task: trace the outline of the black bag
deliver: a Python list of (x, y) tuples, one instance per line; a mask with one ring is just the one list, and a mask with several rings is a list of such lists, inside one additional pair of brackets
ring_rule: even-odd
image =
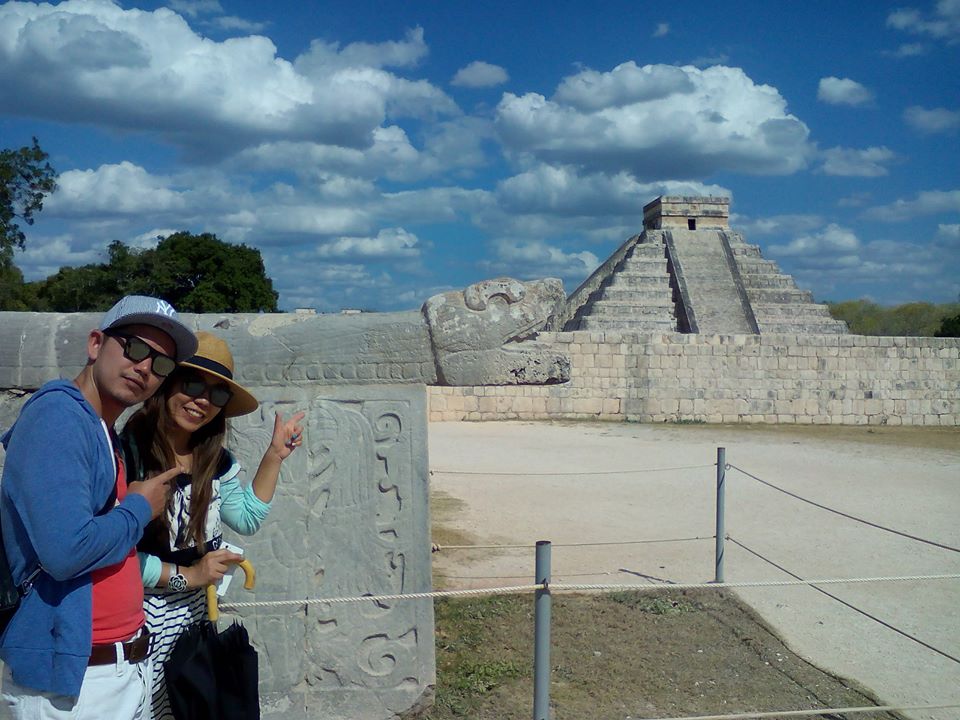
[(15, 584), (2, 542), (2, 528), (0, 528), (0, 637), (2, 635), (19, 606), (22, 597), (29, 593), (32, 588), (33, 582), (43, 569), (39, 566), (30, 574), (25, 581), (19, 585)]

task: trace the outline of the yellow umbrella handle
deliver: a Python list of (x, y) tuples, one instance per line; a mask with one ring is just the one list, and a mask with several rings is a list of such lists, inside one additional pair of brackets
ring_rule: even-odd
[[(218, 600), (216, 590), (216, 586), (211, 584), (206, 587), (206, 596), (208, 617), (211, 622), (217, 622), (219, 618)], [(245, 578), (244, 583), (244, 588), (251, 591), (255, 586), (255, 580), (256, 574), (253, 566), (249, 560), (245, 559), (237, 562), (238, 566), (244, 571)]]

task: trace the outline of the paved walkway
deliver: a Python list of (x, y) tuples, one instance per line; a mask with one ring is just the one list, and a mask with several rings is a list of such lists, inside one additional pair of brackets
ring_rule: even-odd
[[(533, 573), (533, 545), (539, 538), (552, 540), (554, 582), (703, 582), (714, 578), (716, 448), (725, 446), (727, 462), (796, 493), (857, 516), (954, 547), (960, 547), (960, 429), (774, 428), (504, 422), (500, 423), (432, 423), (429, 431), (432, 492), (463, 502), (448, 523), (481, 544), (524, 543), (530, 550), (492, 551), (443, 551), (436, 559), (437, 572), (450, 576), (447, 587), (497, 586), (531, 582)], [(732, 470), (727, 475), (726, 533), (766, 557), (804, 578), (888, 576), (960, 573), (960, 555), (853, 522), (796, 500)], [(794, 650), (823, 668), (863, 683), (891, 704), (960, 703), (960, 664), (909, 640), (808, 587), (744, 589), (738, 593), (767, 620)], [(960, 659), (960, 579), (924, 582), (827, 586), (826, 591)], [(790, 579), (768, 563), (727, 542), (726, 581)], [(564, 543), (616, 542), (699, 537), (682, 542), (555, 547)], [(960, 711), (914, 711), (917, 720), (958, 720)], [(446, 473), (464, 470), (478, 475)]]

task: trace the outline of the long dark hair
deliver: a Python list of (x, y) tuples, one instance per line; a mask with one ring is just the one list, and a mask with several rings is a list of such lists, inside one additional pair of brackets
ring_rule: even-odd
[[(167, 411), (167, 398), (178, 389), (180, 381), (185, 375), (199, 371), (178, 369), (167, 378), (156, 393), (127, 421), (124, 432), (136, 447), (140, 464), (138, 480), (164, 471), (174, 466), (176, 460), (172, 446), (167, 440), (165, 431), (173, 422)], [(227, 427), (225, 414), (222, 410), (209, 422), (191, 434), (190, 445), (192, 452), (190, 519), (186, 535), (192, 539), (202, 555), (205, 547), (205, 526), (213, 490), (212, 482), (223, 451)], [(169, 548), (170, 527), (169, 512), (164, 512), (150, 524), (145, 534), (155, 534)], [(173, 498), (172, 492), (168, 501), (167, 511), (172, 508)]]

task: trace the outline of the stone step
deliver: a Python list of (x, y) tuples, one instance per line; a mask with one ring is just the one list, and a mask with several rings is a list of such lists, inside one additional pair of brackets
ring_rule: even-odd
[(794, 321), (761, 321), (758, 317), (758, 325), (762, 334), (844, 334), (848, 332), (844, 323), (826, 320), (819, 322), (806, 323)]
[(743, 257), (753, 257), (760, 258), (761, 254), (759, 246), (746, 244), (735, 244), (731, 243), (731, 249), (734, 256), (738, 258)]
[(812, 303), (813, 299), (812, 292), (795, 288), (784, 288), (750, 288), (747, 292), (752, 304), (773, 303)]
[(616, 274), (623, 273), (632, 273), (644, 275), (667, 275), (667, 262), (665, 258), (658, 258), (656, 259), (628, 260), (616, 271)]
[(737, 264), (741, 274), (782, 274), (779, 267), (775, 261), (751, 257), (738, 257)]
[(580, 330), (636, 332), (676, 332), (676, 322), (663, 320), (605, 319), (589, 316), (582, 319)]
[(593, 304), (590, 315), (595, 316), (615, 317), (634, 316), (652, 317), (660, 316), (664, 319), (674, 319), (674, 305), (639, 305), (628, 303), (600, 300)]
[(639, 304), (645, 304), (662, 305), (672, 301), (672, 293), (668, 284), (660, 288), (646, 289), (626, 288), (622, 286), (615, 286), (611, 285), (602, 290), (600, 300), (624, 301)]
[(627, 257), (636, 259), (645, 258), (653, 259), (666, 257), (665, 256), (663, 243), (637, 243), (633, 248)]
[(804, 321), (825, 318), (833, 319), (830, 315), (828, 308), (824, 305), (820, 305), (809, 303), (753, 303), (753, 311), (759, 323), (761, 318), (768, 320), (774, 320), (782, 318), (798, 318)]
[(746, 273), (741, 272), (741, 277), (745, 287), (748, 291), (757, 288), (785, 288), (796, 289), (796, 284), (792, 276), (780, 274), (768, 274)]
[(623, 270), (616, 273), (610, 281), (610, 285), (621, 285), (627, 287), (636, 287), (642, 285), (652, 287), (657, 287), (670, 284), (670, 277), (666, 272), (658, 273), (648, 273)]

